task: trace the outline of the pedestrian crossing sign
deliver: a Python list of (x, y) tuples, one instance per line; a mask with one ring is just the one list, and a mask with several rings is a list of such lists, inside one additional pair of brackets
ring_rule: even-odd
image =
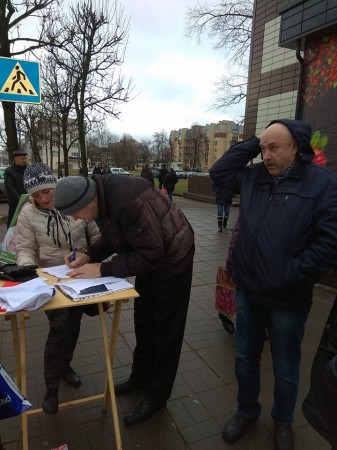
[(41, 104), (40, 79), (39, 63), (30, 61), (20, 60), (9, 58), (0, 57), (0, 101), (5, 101), (23, 103), (34, 103)]

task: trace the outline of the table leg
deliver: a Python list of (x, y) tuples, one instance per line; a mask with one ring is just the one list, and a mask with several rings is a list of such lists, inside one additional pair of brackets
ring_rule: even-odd
[(16, 383), (19, 389), (21, 389), (21, 365), (20, 344), (18, 328), (17, 315), (13, 314), (8, 317), (11, 323), (11, 328), (12, 336), (14, 351), (15, 358), (16, 374)]
[[(26, 332), (25, 321), (29, 316), (25, 313), (20, 315), (20, 355), (21, 363), (20, 367), (21, 379), (21, 385), (20, 389), (23, 395), (27, 397), (26, 371)], [(22, 434), (23, 450), (28, 450), (28, 427), (27, 412), (21, 414), (21, 424)]]
[[(112, 371), (112, 356), (114, 352), (115, 345), (118, 328), (121, 307), (122, 305), (122, 301), (116, 301), (113, 319), (113, 327), (110, 339), (110, 348), (106, 329), (105, 316), (102, 303), (98, 304), (103, 339), (106, 364), (107, 382), (107, 387), (105, 390), (103, 405), (103, 409), (106, 409), (106, 404), (107, 393), (109, 392), (110, 395), (112, 412), (117, 450), (122, 450), (122, 447), (117, 408), (115, 395)], [(116, 312), (117, 316), (115, 318)]]

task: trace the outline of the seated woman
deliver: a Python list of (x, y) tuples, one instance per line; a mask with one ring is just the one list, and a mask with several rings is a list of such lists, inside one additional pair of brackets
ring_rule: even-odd
[[(99, 238), (100, 233), (95, 220), (87, 223), (83, 220), (75, 220), (70, 217), (62, 215), (54, 209), (54, 192), (57, 182), (51, 170), (46, 164), (37, 163), (27, 167), (24, 176), (24, 186), (31, 199), (31, 203), (23, 208), (18, 219), (18, 241), (16, 246), (17, 264), (22, 266), (36, 264), (42, 267), (49, 267), (64, 264), (64, 256), (75, 248), (81, 252), (85, 252), (88, 245), (93, 243)], [(79, 335), (83, 308), (79, 306), (75, 307), (46, 311), (50, 327), (44, 351), (44, 374), (47, 391), (42, 402), (42, 408), (46, 414), (56, 414), (58, 410), (58, 390), (61, 377), (71, 385), (77, 387), (81, 384), (80, 378), (70, 365)]]

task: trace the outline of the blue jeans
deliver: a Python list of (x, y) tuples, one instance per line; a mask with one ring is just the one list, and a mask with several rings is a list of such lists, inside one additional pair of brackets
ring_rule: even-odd
[(217, 203), (217, 213), (218, 217), (222, 217), (223, 216), (228, 217), (230, 212), (230, 204), (225, 204)]
[(260, 415), (261, 407), (258, 401), (260, 390), (260, 362), (265, 340), (265, 329), (269, 331), (270, 348), (273, 362), (274, 382), (274, 403), (271, 414), (275, 422), (292, 423), (298, 390), (299, 376), (299, 368), (301, 353), (301, 343), (303, 338), (305, 326), (309, 311), (288, 311), (261, 306), (248, 300), (249, 292), (236, 287), (236, 303), (237, 307), (236, 324), (236, 375), (238, 383), (238, 413), (250, 419), (255, 419)]

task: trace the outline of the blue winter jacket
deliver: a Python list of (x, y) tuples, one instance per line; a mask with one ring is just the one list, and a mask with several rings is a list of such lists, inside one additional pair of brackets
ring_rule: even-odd
[(311, 163), (313, 153), (310, 147), (299, 152), (300, 163), (297, 169), (288, 177), (276, 184), (262, 162), (250, 167), (246, 165), (261, 152), (258, 138), (254, 136), (246, 141), (239, 142), (226, 152), (214, 165), (210, 171), (214, 184), (214, 188), (219, 192), (231, 190), (235, 193), (240, 193), (240, 228), (238, 238), (233, 251), (233, 279), (236, 285), (247, 290), (251, 301), (278, 308), (301, 310), (310, 308), (314, 284), (320, 279), (321, 275), (337, 266), (337, 180), (335, 175), (327, 169)]

